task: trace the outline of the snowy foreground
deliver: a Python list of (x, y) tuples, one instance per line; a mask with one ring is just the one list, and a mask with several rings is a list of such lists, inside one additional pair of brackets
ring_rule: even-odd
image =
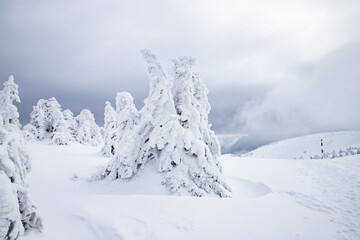
[(28, 176), (32, 197), (43, 220), (44, 229), (41, 234), (33, 230), (25, 233), (24, 240), (41, 239), (51, 240), (60, 239), (193, 239), (287, 239), (360, 239), (360, 155), (355, 155), (332, 159), (274, 159), (243, 157), (225, 155), (221, 158), (225, 176), (233, 189), (233, 198), (210, 198), (184, 197), (169, 195), (167, 190), (161, 185), (162, 175), (156, 172), (156, 165), (152, 163), (131, 180), (88, 182), (87, 178), (110, 160), (100, 155), (100, 147), (83, 146), (77, 143), (66, 146), (56, 146), (43, 143), (34, 143), (28, 145), (32, 158), (32, 171)]

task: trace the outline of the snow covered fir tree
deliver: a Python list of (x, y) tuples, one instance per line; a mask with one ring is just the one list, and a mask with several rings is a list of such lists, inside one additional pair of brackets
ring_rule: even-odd
[(30, 114), (30, 123), (23, 127), (24, 134), (29, 140), (31, 135), (35, 140), (49, 140), (50, 144), (61, 145), (66, 145), (72, 141), (77, 141), (80, 143), (96, 146), (102, 143), (102, 138), (99, 126), (95, 122), (94, 117), (90, 110), (86, 109), (82, 110), (79, 115), (75, 118), (73, 113), (68, 109), (62, 111), (61, 106), (54, 97), (47, 100), (42, 99), (38, 100), (37, 105), (33, 106), (33, 110)]
[(0, 91), (0, 113), (3, 118), (3, 123), (5, 128), (9, 129), (12, 128), (17, 129), (21, 126), (20, 125), (18, 118), (19, 118), (19, 114), (17, 108), (13, 103), (13, 101), (20, 103), (20, 99), (18, 93), (18, 85), (14, 82), (14, 78), (13, 75), (10, 75), (8, 80), (4, 82), (4, 86), (3, 90)]
[[(59, 145), (65, 145), (69, 143), (73, 138), (73, 134), (70, 127), (68, 125), (68, 121), (65, 120), (65, 116), (61, 110), (61, 106), (55, 98), (51, 98), (47, 100), (42, 99), (38, 100), (37, 105), (33, 106), (33, 110), (30, 115), (30, 123), (24, 126), (24, 130), (30, 132), (34, 135), (35, 139), (41, 140), (46, 139), (50, 139), (51, 143)], [(70, 110), (67, 110), (67, 118), (73, 114), (68, 112)]]
[(120, 147), (122, 145), (124, 145), (124, 142), (120, 143), (122, 141), (126, 141), (126, 137), (124, 138), (129, 132), (133, 130), (135, 125), (137, 125), (138, 121), (138, 111), (135, 106), (133, 102), (133, 98), (130, 93), (126, 92), (118, 92), (116, 96), (116, 112), (112, 107), (109, 102), (106, 102), (106, 105), (104, 113), (104, 144), (101, 151), (104, 156), (113, 156)]
[(78, 130), (77, 134), (76, 139), (79, 143), (93, 145), (91, 146), (96, 146), (101, 144), (103, 140), (99, 126), (95, 123), (95, 119), (94, 116), (89, 109), (83, 109), (80, 113), (76, 118), (78, 122)]
[(210, 129), (207, 116), (210, 110), (210, 106), (207, 100), (207, 90), (201, 79), (191, 71), (194, 59), (182, 57), (175, 61), (175, 79), (177, 83), (175, 90), (175, 98), (173, 94), (173, 80), (166, 71), (155, 53), (146, 49), (141, 52), (148, 65), (148, 72), (150, 79), (149, 97), (144, 101), (145, 105), (140, 111), (138, 117), (134, 113), (125, 121), (126, 125), (121, 137), (118, 142), (118, 150), (109, 164), (93, 176), (94, 180), (107, 178), (113, 180), (119, 178), (129, 178), (133, 176), (141, 169), (145, 167), (147, 162), (155, 160), (158, 165), (158, 171), (164, 175), (163, 185), (172, 192), (181, 195), (187, 195), (201, 196), (215, 194), (221, 197), (231, 197), (231, 189), (222, 176), (221, 166), (218, 159), (220, 155), (220, 146), (214, 134)]
[(67, 131), (70, 135), (72, 140), (75, 140), (77, 135), (78, 127), (78, 125), (76, 119), (71, 111), (72, 110), (67, 109), (63, 111), (63, 115), (65, 122), (65, 126), (66, 124)]
[(104, 104), (106, 104), (104, 112), (104, 144), (101, 150), (101, 153), (105, 156), (109, 157), (115, 154), (116, 136), (116, 120), (115, 122), (116, 114), (114, 109), (111, 105), (109, 101), (108, 101)]
[(14, 78), (10, 75), (9, 80), (4, 83), (4, 88), (0, 93), (1, 110), (0, 115), (0, 239), (15, 239), (24, 234), (24, 231), (32, 228), (42, 230), (42, 223), (36, 212), (36, 208), (31, 201), (29, 191), (25, 179), (26, 175), (31, 169), (31, 164), (29, 155), (24, 145), (25, 141), (20, 129), (20, 124), (18, 119), (19, 115), (16, 106), (12, 104), (14, 100), (20, 102), (18, 91), (18, 85), (14, 83)]

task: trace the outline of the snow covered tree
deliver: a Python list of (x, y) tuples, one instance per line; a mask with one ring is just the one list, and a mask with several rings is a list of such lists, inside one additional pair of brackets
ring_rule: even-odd
[[(123, 146), (129, 147), (128, 141), (134, 141), (128, 137), (134, 129), (138, 122), (139, 118), (139, 114), (133, 102), (133, 98), (130, 93), (126, 92), (118, 92), (116, 98), (116, 112), (114, 113), (115, 119), (115, 127), (106, 131), (105, 135), (112, 138), (108, 142), (108, 147), (111, 143), (111, 150), (115, 156), (115, 158), (123, 158), (124, 154), (131, 154), (130, 147), (127, 151), (123, 149), (121, 155), (117, 154)], [(96, 178), (105, 178), (101, 172)], [(114, 160), (114, 167), (117, 168), (118, 160)], [(111, 171), (114, 173), (117, 171)], [(127, 158), (127, 156), (124, 157)]]
[(77, 136), (76, 138), (78, 142), (85, 144), (89, 144), (95, 146), (96, 146), (102, 143), (102, 138), (99, 126), (95, 124), (95, 119), (93, 115), (90, 110), (84, 108), (76, 118), (78, 122), (78, 131)]
[(134, 102), (132, 101), (134, 100), (130, 93), (126, 92), (118, 92), (116, 98), (116, 121), (117, 131), (118, 147), (121, 145), (124, 145), (127, 140), (126, 138), (129, 133), (134, 130), (135, 126), (139, 123), (139, 113), (135, 106)]
[(174, 61), (175, 82), (174, 93), (174, 102), (179, 121), (184, 130), (178, 143), (185, 150), (181, 157), (181, 162), (178, 167), (167, 173), (163, 183), (174, 192), (180, 191), (187, 185), (186, 190), (192, 194), (197, 196), (201, 196), (205, 193), (213, 192), (218, 195), (224, 197), (230, 196), (231, 188), (225, 181), (222, 175), (221, 165), (219, 161), (220, 154), (220, 145), (218, 140), (213, 131), (209, 130), (211, 126), (208, 122), (208, 115), (210, 111), (210, 105), (207, 98), (208, 90), (198, 75), (193, 73), (191, 69), (196, 60), (191, 57), (180, 57)]
[(26, 141), (31, 142), (35, 141), (35, 136), (36, 136), (38, 132), (35, 126), (33, 126), (33, 125), (29, 123), (22, 127), (23, 136), (25, 137)]
[[(107, 167), (93, 177), (101, 179), (107, 177), (111, 179), (122, 178), (127, 178), (133, 176), (147, 161), (159, 158), (160, 152), (165, 146), (167, 142), (167, 138), (171, 138), (171, 134), (166, 131), (160, 132), (159, 128), (168, 129), (172, 122), (176, 126), (181, 127), (178, 123), (172, 99), (170, 78), (164, 70), (161, 63), (157, 59), (156, 55), (148, 50), (144, 50), (143, 55), (145, 59), (149, 64), (150, 86), (150, 91), (149, 96), (145, 101), (145, 105), (140, 114), (140, 120), (133, 130), (128, 132), (123, 138), (124, 140), (119, 142), (119, 151)], [(158, 139), (163, 137), (159, 148), (157, 145)]]
[(16, 239), (25, 232), (23, 231), (32, 228), (42, 230), (42, 225), (41, 220), (37, 215), (35, 206), (31, 202), (25, 179), (26, 174), (30, 171), (31, 166), (29, 156), (24, 146), (24, 141), (23, 137), (19, 131), (8, 130), (3, 127), (3, 121), (0, 115), (0, 198), (0, 239)]
[(65, 121), (64, 116), (61, 109), (61, 105), (58, 103), (56, 99), (52, 97), (45, 102), (45, 108), (44, 108), (46, 123), (47, 123), (46, 128), (46, 132), (50, 133), (51, 143), (59, 145), (66, 145), (71, 139), (71, 135)]
[(46, 122), (44, 109), (45, 101), (44, 99), (39, 99), (36, 106), (33, 106), (33, 110), (30, 114), (30, 124), (35, 127), (36, 131), (31, 127), (30, 126), (26, 126), (26, 130), (27, 128), (30, 132), (34, 133), (34, 137), (39, 140), (41, 140), (45, 139), (46, 135)]
[(19, 129), (21, 125), (20, 124), (18, 118), (19, 118), (19, 114), (17, 108), (13, 103), (13, 101), (19, 102), (20, 104), (20, 99), (18, 93), (18, 85), (14, 82), (14, 78), (13, 75), (10, 75), (8, 80), (4, 82), (4, 86), (3, 90), (0, 91), (0, 115), (2, 116), (3, 122), (5, 128), (8, 129), (12, 128)]
[(63, 114), (66, 126), (68, 130), (68, 132), (72, 138), (72, 140), (75, 140), (76, 138), (78, 125), (76, 119), (71, 111), (72, 110), (67, 109), (63, 111)]
[(14, 83), (14, 79), (12, 75), (4, 84), (4, 88), (0, 93), (0, 239), (15, 239), (24, 233), (24, 229), (35, 228), (41, 230), (42, 226), (40, 218), (36, 215), (36, 209), (29, 198), (28, 186), (25, 181), (25, 177), (31, 168), (30, 159), (25, 147), (25, 141), (23, 134), (20, 130), (20, 124), (18, 119), (19, 115), (16, 106), (12, 105), (14, 100), (20, 102), (18, 91), (18, 85)]
[[(146, 62), (148, 63), (148, 72), (150, 79), (150, 84), (149, 97), (144, 100), (145, 104), (140, 113), (139, 123), (122, 138), (127, 140), (120, 143), (119, 151), (107, 167), (94, 175), (93, 179), (100, 179), (107, 178), (111, 179), (122, 178), (128, 178), (137, 173), (139, 169), (143, 168), (145, 163), (152, 160), (158, 162), (158, 171), (166, 173), (163, 183), (170, 191), (179, 194), (190, 194), (196, 196), (201, 196), (214, 193), (222, 197), (229, 197), (231, 190), (222, 177), (220, 164), (215, 161), (209, 148), (202, 138), (197, 137), (199, 131), (193, 133), (191, 128), (181, 125), (174, 103), (173, 95), (171, 91), (173, 82), (164, 69), (162, 64), (154, 53), (148, 50), (143, 50), (142, 53)], [(198, 126), (192, 128), (196, 129), (202, 127)], [(200, 136), (204, 133), (200, 132)], [(200, 122), (196, 121), (193, 124)]]
[[(30, 126), (26, 126), (26, 129), (34, 134), (35, 138), (39, 140), (46, 139), (50, 139), (51, 143), (59, 145), (66, 145), (73, 137), (70, 126), (69, 126), (61, 109), (61, 106), (54, 97), (47, 100), (41, 99), (38, 101), (36, 106), (33, 106), (33, 110), (30, 115), (30, 124), (34, 126), (35, 129)], [(69, 113), (67, 112), (69, 118), (71, 118), (71, 112)]]
[(116, 132), (116, 123), (115, 118), (116, 120), (116, 114), (114, 109), (111, 105), (110, 102), (106, 101), (106, 104), (104, 112), (104, 144), (101, 150), (101, 153), (105, 156), (109, 157), (115, 154), (115, 147), (117, 143)]
[(185, 129), (189, 129), (195, 136), (198, 139), (202, 140), (206, 144), (212, 155), (207, 155), (208, 159), (210, 156), (213, 160), (207, 160), (215, 163), (221, 172), (221, 166), (219, 162), (219, 158), (221, 155), (221, 149), (220, 144), (214, 132), (210, 129), (211, 127), (208, 121), (208, 115), (210, 112), (211, 108), (207, 98), (208, 90), (204, 83), (197, 73), (195, 73), (191, 70), (195, 63), (195, 58), (182, 56), (177, 59), (173, 60), (174, 64), (175, 83), (174, 94), (174, 100), (177, 113), (181, 124)]

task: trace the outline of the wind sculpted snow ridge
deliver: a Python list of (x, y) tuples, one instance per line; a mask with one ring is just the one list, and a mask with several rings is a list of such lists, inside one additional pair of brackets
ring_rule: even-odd
[[(175, 100), (172, 93), (173, 85), (173, 80), (165, 70), (157, 55), (146, 49), (141, 52), (148, 65), (148, 74), (150, 78), (150, 88), (148, 98), (144, 100), (145, 106), (139, 111), (139, 120), (131, 131), (125, 133), (119, 143), (119, 151), (107, 166), (94, 175), (92, 179), (100, 179), (107, 178), (113, 180), (119, 178), (129, 178), (135, 175), (149, 161), (156, 161), (158, 165), (158, 171), (165, 174), (162, 184), (173, 193), (183, 195), (203, 196), (209, 194), (214, 194), (223, 197), (231, 197), (231, 188), (224, 180), (219, 160), (220, 152), (219, 143), (215, 135), (210, 129), (207, 117), (210, 110), (210, 106), (207, 100), (207, 89), (201, 79), (191, 72), (192, 58), (180, 58), (175, 61), (175, 80), (179, 82)], [(193, 106), (188, 105), (190, 100)], [(188, 114), (195, 112), (193, 116)]]

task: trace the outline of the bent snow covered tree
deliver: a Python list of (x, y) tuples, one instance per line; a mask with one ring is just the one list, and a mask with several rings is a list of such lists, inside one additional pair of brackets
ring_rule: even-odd
[[(125, 133), (119, 143), (119, 150), (107, 166), (93, 176), (93, 179), (111, 178), (110, 179), (133, 177), (149, 161), (157, 161), (159, 172), (164, 173), (164, 179), (162, 183), (172, 192), (182, 195), (189, 194), (196, 196), (202, 196), (206, 194), (216, 194), (222, 197), (229, 197), (231, 190), (223, 178), (218, 158), (220, 154), (218, 143), (207, 121), (207, 115), (210, 109), (206, 97), (207, 89), (199, 89), (206, 86), (199, 84), (200, 79), (192, 80), (194, 75), (190, 70), (189, 62), (183, 62), (186, 77), (177, 77), (177, 81), (181, 81), (181, 85), (191, 84), (190, 88), (196, 90), (187, 90), (182, 87), (177, 88), (176, 106), (174, 102), (174, 98), (172, 93), (173, 81), (164, 69), (162, 64), (154, 53), (149, 50), (143, 50), (142, 53), (148, 65), (148, 72), (150, 79), (149, 97), (144, 101), (145, 105), (139, 113), (139, 122), (135, 125), (133, 130)], [(194, 106), (190, 107), (183, 103), (180, 99), (187, 99), (184, 101), (194, 101)], [(196, 109), (195, 120), (190, 114), (186, 119), (182, 117)]]

